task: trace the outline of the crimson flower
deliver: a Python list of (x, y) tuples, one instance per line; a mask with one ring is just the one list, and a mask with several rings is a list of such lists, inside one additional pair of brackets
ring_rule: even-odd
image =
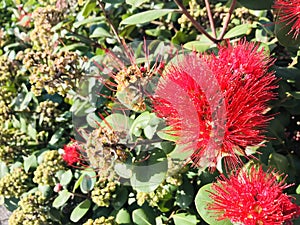
[[(258, 168), (252, 166), (249, 171), (241, 170), (237, 172), (228, 178), (223, 175), (221, 175), (217, 182), (212, 184), (212, 192), (209, 194), (214, 203), (209, 204), (208, 209), (218, 213), (218, 220), (228, 219), (235, 223), (240, 223), (244, 225), (281, 225), (289, 222), (300, 215), (300, 207), (292, 202), (292, 197), (284, 193), (283, 190), (292, 185), (285, 184), (285, 178), (282, 178), (281, 175), (277, 174), (273, 171), (264, 172), (261, 166)], [(281, 178), (280, 182), (276, 181)]]
[(264, 113), (268, 110), (267, 103), (276, 96), (272, 91), (277, 87), (273, 84), (276, 79), (273, 72), (267, 72), (273, 61), (266, 56), (263, 50), (259, 50), (255, 44), (241, 41), (234, 45), (220, 46), (218, 55), (199, 55), (194, 54), (186, 55), (177, 65), (173, 64), (167, 70), (158, 86), (153, 99), (153, 107), (158, 116), (165, 119), (167, 124), (172, 128), (172, 133), (178, 137), (178, 143), (187, 145), (186, 149), (192, 151), (191, 156), (195, 166), (215, 168), (223, 157), (227, 156), (225, 161), (227, 168), (235, 168), (240, 161), (240, 155), (247, 156), (246, 146), (258, 146), (266, 139), (264, 134), (268, 121), (272, 118)]
[(291, 25), (291, 29), (289, 33), (293, 33), (293, 36), (296, 40), (300, 32), (300, 1), (298, 0), (276, 0), (273, 7), (274, 9), (278, 10), (278, 22), (283, 22), (287, 24), (287, 25)]
[(75, 164), (76, 163), (80, 161), (80, 155), (77, 149), (77, 145), (75, 144), (71, 144), (73, 145), (65, 145), (64, 148), (63, 160), (70, 166)]

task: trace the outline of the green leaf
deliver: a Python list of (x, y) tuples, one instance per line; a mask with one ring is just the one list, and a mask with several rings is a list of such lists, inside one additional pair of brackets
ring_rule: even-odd
[(205, 51), (213, 46), (213, 43), (210, 41), (205, 41), (199, 40), (201, 41), (192, 41), (187, 43), (183, 45), (183, 47), (189, 50), (196, 50), (198, 52), (205, 52)]
[(87, 213), (91, 205), (91, 201), (88, 199), (86, 199), (77, 206), (75, 208), (72, 212), (70, 217), (71, 221), (76, 223), (77, 222)]
[(131, 221), (131, 217), (129, 213), (126, 209), (123, 209), (119, 210), (116, 216), (116, 223), (121, 225), (122, 224), (129, 224), (133, 223)]
[(195, 201), (196, 208), (199, 214), (203, 220), (207, 223), (211, 225), (232, 225), (232, 223), (228, 220), (220, 220), (222, 221), (216, 220), (217, 216), (216, 213), (207, 209), (208, 205), (208, 203), (210, 203), (213, 201), (212, 200), (209, 196), (209, 191), (212, 191), (211, 186), (212, 188), (212, 184), (210, 183), (201, 187), (196, 196)]
[(97, 116), (95, 112), (91, 112), (93, 113), (89, 113), (86, 118), (87, 121), (89, 125), (90, 126), (97, 129), (101, 123), (102, 121), (102, 119)]
[(187, 209), (193, 201), (194, 199), (194, 188), (193, 186), (187, 178), (184, 178), (183, 180), (183, 184), (179, 187), (176, 193), (175, 200), (176, 198), (176, 204), (182, 208), (183, 209)]
[(262, 0), (264, 1), (258, 0), (238, 0), (238, 2), (242, 4), (245, 7), (251, 9), (258, 10), (271, 9), (271, 7), (273, 4), (274, 0)]
[(114, 171), (121, 177), (128, 179), (132, 176), (132, 169), (131, 167), (133, 166), (123, 163), (116, 163), (114, 167)]
[(103, 20), (105, 18), (103, 17), (91, 17), (93, 18), (88, 18), (81, 21), (76, 22), (73, 24), (74, 28), (78, 28), (83, 25), (88, 24), (95, 23)]
[(148, 160), (140, 160), (143, 162), (137, 163), (133, 166), (132, 176), (130, 179), (131, 184), (134, 189), (138, 191), (145, 192), (150, 192), (155, 190), (162, 182), (165, 178), (168, 167), (168, 164), (166, 156), (164, 152), (160, 149), (155, 149), (151, 150), (151, 152), (144, 153)]
[(135, 14), (131, 16), (126, 18), (127, 19), (122, 20), (120, 24), (124, 24), (131, 25), (145, 23), (152, 21), (168, 14), (169, 13), (174, 12), (174, 9), (157, 9), (155, 10), (151, 10)]
[(274, 31), (277, 38), (281, 45), (285, 46), (286, 47), (291, 47), (295, 46), (295, 47), (300, 45), (300, 38), (299, 34), (297, 38), (293, 38), (294, 32), (290, 32), (293, 25), (293, 23), (282, 22), (276, 21), (275, 26), (275, 31)]
[(75, 192), (75, 191), (80, 185), (83, 179), (84, 175), (83, 173), (77, 180), (75, 183), (73, 188), (73, 192)]
[(155, 224), (155, 222), (154, 218), (150, 217), (150, 215), (143, 210), (145, 209), (140, 208), (135, 210), (132, 213), (133, 222), (138, 225), (151, 225)]
[(149, 0), (126, 0), (126, 3), (132, 5), (134, 7), (138, 7), (144, 3), (147, 2), (151, 1)]
[(124, 187), (122, 187), (118, 189), (116, 193), (116, 197), (113, 200), (111, 204), (114, 208), (116, 210), (118, 210), (127, 202), (128, 198), (128, 190)]
[(133, 120), (130, 118), (122, 114), (116, 113), (115, 113), (106, 117), (104, 121), (102, 121), (101, 126), (107, 127), (108, 125), (106, 124), (108, 124), (116, 131), (129, 131), (130, 128), (132, 124)]
[(21, 111), (25, 110), (32, 99), (33, 98), (33, 94), (32, 92), (28, 92), (25, 96), (25, 97), (20, 106), (19, 110)]
[(172, 217), (174, 221), (175, 225), (196, 225), (199, 221), (199, 219), (198, 221), (195, 215), (191, 215), (186, 213), (181, 213), (179, 214), (174, 214)]
[(82, 14), (85, 18), (89, 16), (92, 11), (95, 10), (96, 6), (96, 0), (88, 0), (84, 6), (81, 12), (82, 12)]
[(296, 192), (299, 196), (300, 194), (300, 186), (299, 184), (296, 190)]
[(235, 37), (241, 36), (247, 34), (248, 30), (252, 27), (251, 26), (250, 24), (243, 24), (239, 25), (231, 29), (226, 33), (224, 37), (225, 39), (229, 39)]
[(1, 161), (0, 162), (0, 179), (6, 175), (7, 173), (8, 175), (8, 168), (5, 162)]
[(62, 136), (64, 132), (64, 128), (60, 127), (61, 128), (57, 128), (59, 129), (54, 133), (49, 142), (50, 145), (54, 145), (59, 141)]
[(37, 159), (35, 155), (31, 155), (27, 157), (24, 157), (24, 169), (26, 173), (27, 173), (32, 166), (34, 168), (37, 167)]
[(72, 195), (72, 193), (71, 193), (67, 190), (63, 190), (61, 191), (60, 191), (58, 196), (55, 199), (52, 204), (53, 207), (58, 208), (64, 205), (69, 199)]
[(64, 186), (69, 184), (71, 181), (73, 177), (72, 171), (70, 170), (69, 170), (65, 172), (61, 175), (60, 182), (60, 184)]
[(80, 184), (80, 188), (82, 192), (86, 194), (92, 190), (94, 186), (95, 182), (93, 182), (93, 180), (88, 174), (84, 174), (83, 177), (82, 182)]
[(272, 166), (279, 170), (280, 172), (284, 173), (288, 173), (289, 171), (289, 164), (290, 164), (286, 156), (283, 155), (275, 152), (271, 154), (270, 153), (268, 164), (270, 166)]
[(27, 134), (34, 140), (36, 140), (37, 133), (36, 129), (31, 125), (33, 124), (28, 124), (27, 130)]
[(112, 35), (106, 30), (102, 27), (97, 27), (93, 32), (91, 36), (90, 34), (90, 38), (94, 38), (105, 37), (112, 37)]
[(158, 131), (157, 134), (161, 139), (175, 142), (176, 141), (178, 140), (178, 136), (176, 136), (174, 131), (172, 131), (172, 127), (168, 126), (170, 127), (167, 127), (163, 129)]

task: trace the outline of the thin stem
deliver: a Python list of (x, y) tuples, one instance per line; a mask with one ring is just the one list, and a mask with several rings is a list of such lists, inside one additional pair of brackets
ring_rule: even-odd
[(207, 14), (209, 19), (210, 25), (212, 32), (214, 38), (217, 38), (216, 33), (216, 31), (213, 18), (211, 11), (210, 4), (209, 5), (209, 0), (205, 0), (206, 10), (207, 8)]
[(118, 42), (120, 42), (118, 43), (122, 45), (122, 42), (120, 38), (119, 34), (117, 30), (114, 26), (110, 18), (109, 17), (109, 16), (105, 10), (105, 6), (103, 2), (102, 4), (102, 0), (98, 0), (99, 5), (101, 9), (102, 10), (106, 20), (110, 26), (114, 34), (117, 39)]
[(229, 23), (231, 18), (231, 16), (235, 8), (235, 7), (237, 0), (232, 0), (230, 8), (226, 18), (225, 23), (222, 29), (220, 36), (219, 35), (218, 41), (222, 41), (222, 39), (223, 39), (227, 29)]
[(174, 0), (174, 1), (181, 10), (184, 15), (189, 19), (197, 30), (204, 35), (213, 42), (216, 43), (218, 42), (218, 40), (210, 35), (208, 32), (206, 32), (204, 28), (195, 20), (184, 6), (180, 1), (181, 0)]

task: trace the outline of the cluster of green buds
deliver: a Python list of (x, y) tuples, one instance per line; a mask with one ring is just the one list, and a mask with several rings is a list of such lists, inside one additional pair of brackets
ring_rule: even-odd
[[(190, 2), (189, 0), (189, 6), (188, 10), (192, 17), (202, 25), (206, 29), (210, 27), (210, 24), (207, 13), (207, 9), (203, 0), (200, 0), (199, 3), (195, 0), (191, 0)], [(226, 19), (227, 15), (229, 11), (229, 8), (221, 3), (219, 3), (214, 5), (210, 3), (210, 7), (214, 22), (216, 27), (219, 27), (223, 25)], [(235, 18), (239, 20), (241, 24), (248, 23), (252, 23), (253, 19), (254, 21), (254, 16), (250, 14), (250, 13), (249, 9), (242, 7), (236, 9), (231, 16), (231, 20)], [(185, 29), (190, 30), (192, 26), (193, 26), (191, 21), (184, 15), (182, 15), (178, 20), (178, 22), (181, 26), (182, 29)], [(229, 28), (235, 25), (233, 24), (229, 24)]]
[(12, 91), (15, 89), (13, 81), (15, 76), (15, 69), (14, 65), (5, 55), (1, 55), (0, 58), (0, 122), (4, 122), (8, 117), (8, 115), (10, 111), (10, 106), (9, 106), (12, 100), (16, 95), (16, 91)]
[(27, 147), (31, 139), (30, 136), (29, 136), (18, 129), (16, 128), (10, 128), (8, 129), (0, 127), (1, 136), (0, 137), (0, 160), (9, 163), (13, 162), (16, 157), (23, 154), (24, 155), (28, 155), (29, 151)]
[(118, 185), (118, 183), (114, 181), (109, 180), (106, 178), (100, 178), (95, 185), (95, 186), (92, 192), (91, 193), (92, 201), (97, 205), (101, 207), (109, 207), (111, 203), (112, 199), (116, 196), (114, 194)]
[(116, 221), (115, 223), (115, 218), (112, 216), (111, 216), (107, 218), (103, 216), (94, 220), (90, 219), (83, 224), (84, 225), (117, 225)]
[(57, 150), (52, 150), (44, 153), (42, 162), (37, 168), (34, 174), (33, 182), (34, 182), (40, 185), (46, 185), (55, 186), (56, 183), (55, 176), (58, 171), (61, 170), (65, 169), (64, 162), (62, 158), (62, 157)]
[(55, 124), (56, 126), (55, 118), (59, 117), (59, 114), (60, 116), (62, 112), (58, 109), (58, 105), (60, 104), (54, 102), (50, 100), (45, 100), (47, 101), (40, 102), (36, 110), (36, 111), (39, 115), (40, 118), (39, 121), (40, 126), (44, 128), (52, 128), (54, 129)]
[(22, 60), (23, 64), (30, 74), (31, 91), (37, 96), (41, 95), (44, 88), (48, 94), (53, 94), (57, 93), (65, 97), (68, 91), (76, 87), (81, 77), (85, 75), (82, 68), (84, 63), (87, 61), (87, 57), (80, 57), (77, 53), (73, 52), (68, 52), (63, 51), (58, 53), (54, 53), (49, 50), (42, 51), (34, 51), (31, 49), (27, 49), (23, 52), (19, 52), (16, 57), (17, 59)]
[(31, 32), (30, 34), (30, 38), (33, 43), (34, 48), (39, 49), (50, 49), (53, 47), (54, 43), (52, 43), (54, 34), (54, 31), (52, 31), (52, 28), (64, 19), (64, 14), (62, 10), (63, 9), (58, 9), (57, 7), (49, 5), (48, 5), (44, 7), (39, 7), (35, 9), (35, 10), (32, 14), (32, 18), (34, 22), (34, 28)]
[(163, 201), (167, 201), (173, 198), (174, 194), (177, 189), (175, 188), (182, 184), (182, 176), (183, 175), (179, 174), (178, 175), (170, 177), (169, 177), (153, 191), (148, 193), (146, 192), (137, 192), (136, 198), (137, 200), (137, 204), (141, 206), (147, 201), (150, 206), (155, 207), (159, 207), (159, 203)]
[(43, 225), (50, 224), (52, 223), (48, 221), (47, 211), (46, 213), (47, 208), (45, 206), (47, 202), (46, 198), (45, 198), (41, 192), (34, 192), (36, 193), (31, 193), (21, 199), (19, 203), (19, 207), (13, 212), (9, 219), (9, 225)]
[(23, 168), (20, 167), (18, 168), (13, 169), (13, 171), (7, 174), (3, 177), (0, 180), (0, 195), (1, 195), (8, 198), (13, 197), (19, 198), (23, 193), (24, 193), (29, 190), (30, 186), (29, 174), (25, 172)]

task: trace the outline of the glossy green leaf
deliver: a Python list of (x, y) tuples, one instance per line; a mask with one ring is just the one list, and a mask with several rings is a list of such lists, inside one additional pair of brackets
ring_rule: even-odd
[(129, 224), (133, 223), (131, 221), (131, 217), (129, 213), (126, 209), (123, 209), (119, 210), (116, 216), (116, 220), (115, 218), (116, 223), (121, 225), (124, 224)]
[(227, 39), (228, 39), (244, 35), (246, 35), (248, 31), (251, 27), (251, 25), (247, 23), (248, 24), (242, 24), (235, 27), (231, 29), (225, 34), (224, 38)]
[(79, 221), (88, 211), (91, 205), (91, 201), (88, 199), (85, 200), (75, 207), (71, 214), (70, 218), (72, 222), (76, 222), (75, 223)]
[(283, 173), (288, 173), (289, 169), (289, 162), (286, 156), (283, 155), (275, 152), (271, 154), (270, 153), (268, 164), (269, 166), (273, 166), (274, 167), (278, 170)]
[(5, 176), (8, 172), (8, 168), (5, 162), (1, 161), (0, 162), (0, 179)]
[(232, 225), (232, 223), (228, 220), (223, 220), (219, 221), (215, 219), (217, 218), (215, 212), (210, 211), (206, 208), (208, 207), (208, 203), (210, 203), (213, 201), (212, 200), (209, 196), (209, 191), (212, 191), (211, 187), (212, 185), (211, 183), (201, 187), (197, 194), (195, 198), (195, 202), (196, 208), (199, 214), (203, 220), (207, 223), (211, 225)]
[(90, 34), (90, 38), (95, 38), (108, 37), (112, 37), (112, 35), (106, 30), (102, 27), (97, 27), (92, 34), (91, 36)]
[(80, 188), (82, 192), (86, 194), (86, 193), (90, 192), (93, 188), (95, 183), (91, 177), (87, 174), (84, 174), (83, 177), (82, 182), (80, 184)]
[(123, 205), (127, 202), (128, 198), (128, 190), (124, 187), (120, 187), (122, 188), (117, 189), (116, 196), (113, 200), (111, 204), (114, 208), (116, 210), (118, 210), (123, 207)]
[(82, 12), (82, 14), (85, 18), (89, 16), (92, 11), (95, 10), (96, 6), (96, 0), (88, 0), (85, 4), (81, 12)]
[(141, 5), (146, 2), (149, 2), (151, 0), (126, 0), (126, 3), (131, 5), (135, 7), (139, 7)]
[(53, 207), (58, 208), (64, 205), (69, 199), (72, 195), (72, 193), (71, 193), (67, 190), (63, 190), (59, 192), (57, 197), (54, 200), (52, 204)]
[(274, 0), (262, 0), (264, 1), (260, 0), (238, 0), (239, 4), (240, 3), (245, 7), (251, 9), (258, 10), (271, 9), (271, 8), (273, 4)]
[(296, 38), (292, 35), (294, 35), (294, 32), (290, 32), (293, 24), (281, 23), (277, 21), (275, 24), (275, 34), (280, 44), (286, 47), (299, 46), (300, 44), (300, 37), (299, 34), (297, 38)]
[(133, 25), (136, 24), (146, 23), (152, 21), (168, 14), (169, 13), (174, 12), (174, 9), (157, 9), (155, 10), (151, 10), (135, 14), (121, 21), (121, 24)]
[(186, 213), (180, 213), (178, 214), (174, 214), (172, 217), (174, 221), (175, 225), (197, 225), (199, 221), (199, 219), (198, 221), (195, 215), (191, 215)]
[(101, 126), (105, 126), (105, 127), (109, 126), (106, 124), (108, 124), (116, 131), (129, 131), (130, 128), (132, 124), (133, 120), (130, 118), (122, 114), (116, 113), (110, 115), (105, 118), (105, 121), (102, 121)]
[(166, 156), (164, 152), (160, 149), (154, 149), (145, 156), (148, 158), (140, 163), (136, 163), (133, 167), (132, 176), (130, 179), (131, 184), (134, 189), (138, 191), (145, 192), (150, 192), (155, 190), (162, 182), (165, 178), (168, 167), (168, 164)]
[(24, 157), (24, 169), (26, 173), (27, 173), (32, 166), (34, 168), (37, 167), (37, 159), (35, 155), (31, 155), (27, 157)]
[(59, 141), (62, 136), (64, 132), (64, 128), (60, 127), (59, 127), (57, 131), (54, 133), (49, 142), (50, 145), (54, 145), (55, 144)]
[(152, 216), (148, 214), (143, 210), (145, 209), (140, 208), (135, 210), (132, 213), (133, 222), (138, 225), (151, 225), (155, 224), (155, 222), (154, 218), (150, 217)]
[(198, 52), (204, 52), (212, 46), (214, 44), (211, 42), (205, 41), (201, 41), (202, 40), (198, 41), (192, 41), (187, 43), (183, 45), (183, 47), (189, 50), (194, 50)]
[(64, 186), (69, 184), (71, 181), (73, 177), (72, 171), (70, 170), (66, 171), (61, 175), (60, 181), (60, 184)]
[(193, 202), (194, 198), (194, 188), (193, 186), (187, 178), (184, 178), (183, 180), (183, 184), (179, 187), (176, 193), (175, 200), (176, 200), (176, 204), (182, 208), (182, 209), (186, 209), (189, 208), (190, 204)]

